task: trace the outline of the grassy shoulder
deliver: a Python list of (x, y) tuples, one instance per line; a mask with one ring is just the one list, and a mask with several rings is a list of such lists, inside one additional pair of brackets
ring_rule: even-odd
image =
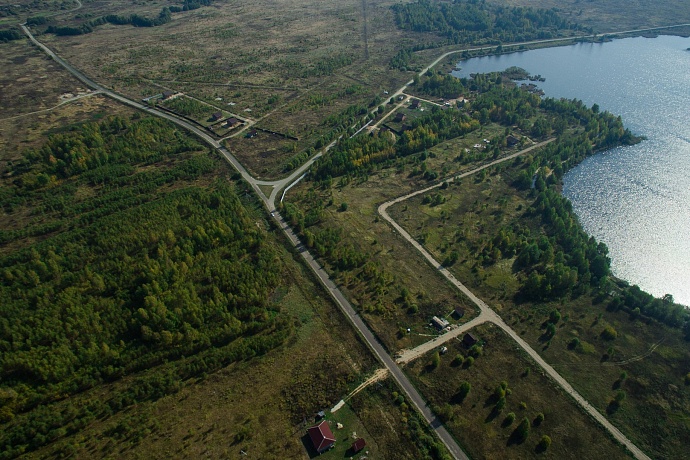
[[(484, 325), (470, 331), (483, 345), (469, 349), (458, 340), (448, 344), (448, 352), (439, 357), (437, 350), (407, 366), (406, 371), (442, 419), (449, 430), (467, 450), (471, 458), (533, 458), (537, 455), (547, 458), (627, 458), (624, 448), (616, 443), (575, 404), (573, 400), (549, 379), (540, 372), (538, 367), (523, 353), (516, 350), (510, 338), (494, 325)], [(524, 420), (529, 421), (526, 434), (521, 433)], [(544, 435), (549, 438), (548, 446), (541, 444)]]

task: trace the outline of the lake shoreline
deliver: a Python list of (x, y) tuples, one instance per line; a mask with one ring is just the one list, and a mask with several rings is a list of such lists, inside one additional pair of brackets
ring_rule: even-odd
[[(452, 74), (464, 78), (470, 74), (504, 70), (512, 66), (522, 67), (530, 74), (541, 74), (547, 81), (537, 83), (549, 97), (584, 100), (587, 105), (597, 104), (614, 114), (621, 115), (626, 127), (647, 139), (635, 145), (599, 151), (569, 171), (564, 178), (563, 194), (570, 200), (584, 230), (609, 247), (613, 274), (618, 280), (638, 286), (657, 297), (670, 293), (684, 306), (690, 305), (690, 288), (682, 281), (690, 278), (690, 244), (682, 234), (690, 232), (690, 218), (684, 210), (690, 202), (690, 183), (679, 171), (690, 171), (690, 145), (678, 139), (690, 139), (690, 121), (683, 107), (690, 106), (688, 93), (690, 66), (686, 51), (690, 43), (683, 36), (662, 34), (655, 38), (637, 37), (612, 40), (604, 43), (584, 43), (456, 61), (463, 69)], [(636, 73), (629, 73), (630, 62), (635, 62)]]

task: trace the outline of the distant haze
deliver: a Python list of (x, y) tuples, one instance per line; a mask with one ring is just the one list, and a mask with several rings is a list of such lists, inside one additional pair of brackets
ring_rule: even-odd
[(658, 297), (671, 293), (677, 302), (690, 306), (690, 51), (690, 39), (670, 36), (655, 38), (630, 38), (602, 44), (582, 44), (460, 61), (461, 70), (453, 73), (457, 76), (501, 70), (514, 66), (522, 67), (532, 74), (540, 74), (547, 80), (539, 85), (548, 96), (580, 99), (588, 105), (596, 103), (602, 108), (622, 117), (625, 124), (634, 134), (647, 136), (647, 140), (635, 146), (617, 148), (589, 158), (564, 177), (564, 193), (572, 202), (576, 213), (587, 232), (608, 245), (614, 274)]

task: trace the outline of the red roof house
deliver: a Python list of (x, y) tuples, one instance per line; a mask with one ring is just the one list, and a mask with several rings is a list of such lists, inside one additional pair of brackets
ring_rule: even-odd
[(361, 438), (357, 438), (353, 443), (351, 447), (351, 449), (353, 453), (357, 453), (363, 449), (366, 445), (365, 439)]
[(307, 430), (315, 449), (319, 453), (324, 452), (335, 444), (336, 440), (326, 420), (322, 420), (318, 425), (311, 427)]

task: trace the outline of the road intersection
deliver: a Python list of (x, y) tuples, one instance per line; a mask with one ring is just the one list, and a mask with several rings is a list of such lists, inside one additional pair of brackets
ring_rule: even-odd
[[(196, 135), (221, 154), (235, 168), (261, 199), (277, 224), (302, 256), (348, 319), (358, 331), (374, 354), (379, 359), (406, 394), (409, 400), (424, 417), (455, 459), (468, 459), (466, 455), (440, 421), (427, 406), (425, 401), (411, 383), (398, 364), (403, 365), (480, 324), (487, 322), (493, 323), (502, 329), (557, 383), (588, 413), (639, 460), (649, 460), (648, 456), (637, 447), (592, 406), (533, 349), (516, 333), (483, 301), (475, 295), (438, 262), (396, 222), (388, 215), (387, 210), (390, 206), (440, 186), (442, 182), (382, 204), (379, 208), (379, 214), (414, 247), (425, 257), (427, 261), (473, 302), (479, 309), (479, 315), (467, 323), (418, 347), (400, 352), (396, 363), (328, 275), (303, 244), (275, 207), (279, 192), (284, 193), (305, 175), (313, 163), (335, 145), (339, 138), (332, 142), (285, 178), (271, 181), (255, 179), (244, 167), (221, 143), (206, 132), (193, 124), (171, 114), (130, 99), (93, 81), (36, 39), (26, 25), (22, 24), (21, 29), (33, 43), (87, 86), (117, 101), (139, 110), (168, 120)], [(689, 23), (670, 26), (568, 38), (541, 40), (505, 45), (504, 48), (512, 46), (554, 43), (572, 40), (603, 37), (607, 35), (637, 33), (690, 25)], [(445, 181), (464, 177), (542, 146), (554, 140), (550, 139), (512, 155), (494, 161)], [(402, 102), (396, 105), (371, 128), (376, 126), (406, 102), (409, 97), (404, 91), (414, 82), (411, 80), (391, 95), (391, 99), (403, 96)], [(448, 56), (466, 51), (491, 50), (496, 46), (490, 46), (450, 51), (440, 56), (418, 74), (424, 74)], [(273, 187), (267, 197), (260, 186)]]

